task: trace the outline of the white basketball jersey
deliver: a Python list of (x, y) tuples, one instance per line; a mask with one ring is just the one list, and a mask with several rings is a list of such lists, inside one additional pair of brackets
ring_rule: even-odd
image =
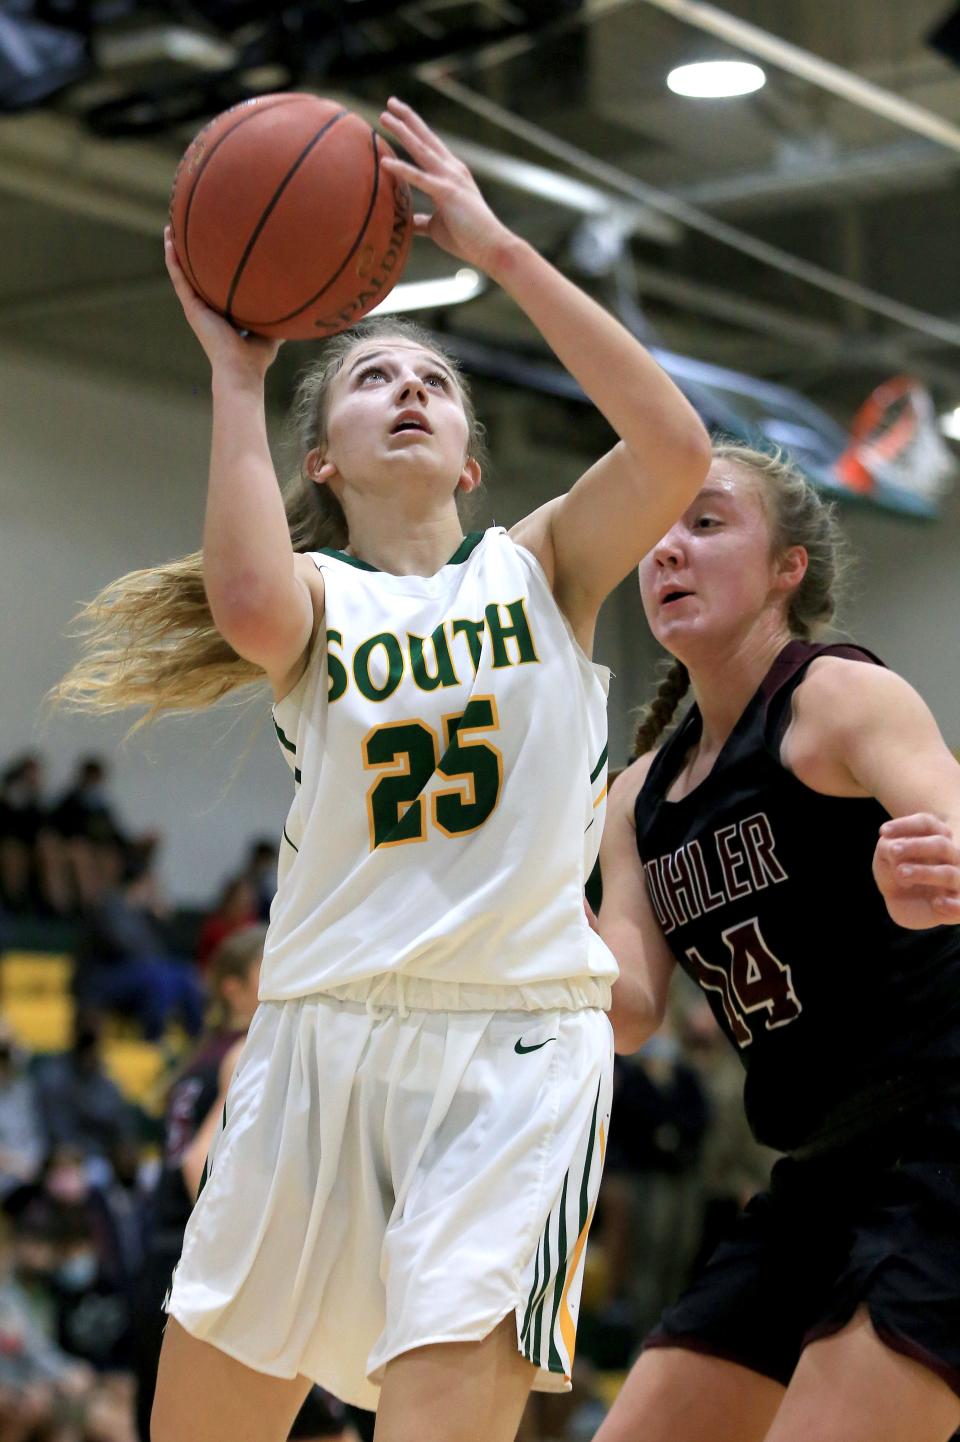
[(546, 982), (615, 979), (616, 963), (583, 914), (583, 888), (598, 854), (606, 790), (608, 669), (590, 662), (577, 644), (536, 559), (498, 527), (466, 538), (449, 562), (433, 576), (394, 576), (335, 550), (311, 555), (326, 582), (323, 630), (303, 678), (273, 710), (278, 737), (295, 778), (295, 794), (282, 835), (279, 875), (261, 974), (261, 998), (285, 1000), (392, 972), (431, 982), (527, 987)]

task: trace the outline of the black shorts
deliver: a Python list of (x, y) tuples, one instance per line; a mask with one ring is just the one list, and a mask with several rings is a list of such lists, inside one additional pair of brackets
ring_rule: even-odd
[(754, 1197), (678, 1302), (667, 1310), (644, 1346), (681, 1346), (732, 1361), (788, 1385), (805, 1344), (841, 1330), (861, 1305), (866, 1307), (875, 1330), (886, 1344), (932, 1369), (960, 1396), (960, 1100), (954, 1096), (901, 1119), (881, 1135), (810, 1157), (787, 1157), (774, 1165), (769, 1190)]
[(318, 1386), (314, 1386), (308, 1394), (289, 1434), (289, 1439), (313, 1439), (338, 1436), (343, 1432), (348, 1423), (347, 1409), (340, 1401)]

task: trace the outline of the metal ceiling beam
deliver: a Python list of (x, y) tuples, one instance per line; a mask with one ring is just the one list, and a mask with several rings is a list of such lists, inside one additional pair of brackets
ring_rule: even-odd
[(907, 140), (891, 144), (827, 156), (812, 154), (809, 161), (702, 181), (677, 188), (673, 193), (689, 203), (715, 211), (748, 211), (755, 207), (767, 208), (775, 201), (778, 211), (812, 203), (822, 204), (824, 195), (840, 191), (845, 202), (859, 195), (887, 194), (924, 188), (960, 167), (960, 157), (927, 141)]
[(646, 4), (721, 39), (859, 107), (954, 151), (960, 153), (960, 127), (922, 107), (837, 65), (783, 40), (702, 0), (641, 0)]
[(488, 99), (453, 78), (448, 69), (427, 63), (417, 72), (422, 82), (469, 112), (479, 115), (511, 134), (622, 195), (645, 204), (709, 238), (778, 271), (912, 331), (935, 338), (951, 346), (960, 347), (960, 325), (895, 300), (817, 264), (805, 260), (733, 226), (723, 220), (645, 182), (567, 142)]
[[(155, 144), (104, 140), (85, 134), (74, 120), (49, 112), (7, 118), (0, 130), (0, 190), (156, 237), (164, 222), (176, 159)], [(678, 244), (682, 230), (669, 218), (596, 185), (458, 137), (446, 137), (479, 176), (586, 217), (614, 215), (626, 232), (662, 244)], [(345, 95), (344, 103), (374, 122), (380, 112)]]
[[(816, 320), (705, 283), (635, 263), (632, 269), (642, 301), (647, 297), (665, 300), (694, 315), (720, 320), (757, 334), (769, 336), (780, 342), (780, 364), (797, 365), (796, 348), (815, 358), (818, 365), (827, 362), (842, 369), (873, 365), (895, 371), (906, 367), (927, 382), (960, 391), (960, 370), (918, 357), (915, 352), (925, 341), (906, 335), (875, 337), (847, 331), (828, 322)], [(750, 339), (739, 341), (744, 356), (749, 355)]]
[(496, 181), (508, 187), (584, 215), (594, 217), (615, 217), (625, 233), (665, 244), (677, 245), (682, 235), (681, 228), (668, 218), (643, 205), (625, 204), (621, 196), (572, 177), (441, 131), (441, 136), (477, 176)]
[(102, 25), (95, 36), (97, 66), (100, 70), (119, 71), (129, 67), (163, 63), (172, 63), (203, 71), (220, 71), (237, 63), (239, 53), (236, 46), (221, 38), (181, 25), (154, 24), (116, 29)]

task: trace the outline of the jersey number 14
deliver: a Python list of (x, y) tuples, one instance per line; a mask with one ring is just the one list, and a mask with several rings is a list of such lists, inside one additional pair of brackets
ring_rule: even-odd
[(753, 918), (723, 930), (722, 937), (728, 953), (725, 964), (707, 961), (695, 947), (687, 949), (686, 956), (697, 982), (704, 991), (718, 993), (730, 1034), (740, 1048), (750, 1045), (754, 1038), (750, 1017), (762, 1018), (765, 1030), (773, 1030), (789, 1024), (801, 1014), (802, 1006), (794, 989), (790, 967), (781, 962), (772, 952), (761, 934), (758, 919)]

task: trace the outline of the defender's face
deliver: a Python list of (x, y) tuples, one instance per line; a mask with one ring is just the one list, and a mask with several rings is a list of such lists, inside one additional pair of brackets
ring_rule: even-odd
[(769, 603), (774, 574), (769, 521), (758, 487), (743, 470), (724, 461), (715, 461), (699, 494), (681, 518), (639, 564), (639, 581), (643, 606), (653, 634), (666, 649), (682, 660), (695, 659), (702, 648), (745, 633)]
[(328, 411), (325, 458), (333, 463), (345, 484), (362, 489), (417, 483), (436, 485), (443, 481), (447, 495), (455, 489), (465, 463), (468, 441), (468, 425), (459, 384), (445, 362), (433, 352), (401, 338), (363, 342), (350, 352), (332, 386)]

